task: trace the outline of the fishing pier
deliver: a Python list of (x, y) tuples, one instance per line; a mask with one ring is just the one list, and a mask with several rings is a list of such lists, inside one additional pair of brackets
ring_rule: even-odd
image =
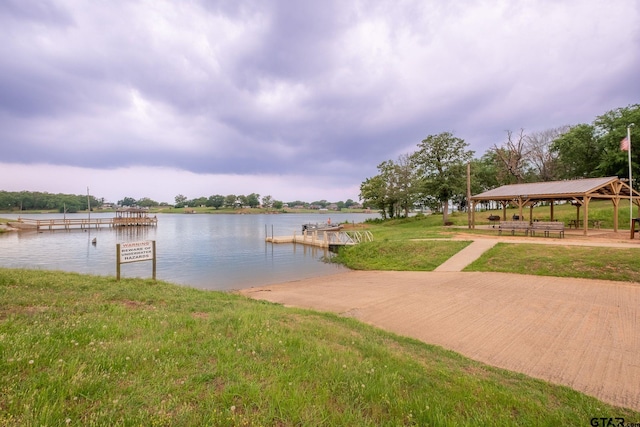
[(116, 211), (116, 216), (112, 218), (75, 218), (69, 219), (65, 218), (49, 219), (39, 219), (19, 218), (17, 222), (20, 228), (27, 229), (33, 229), (38, 231), (45, 230), (61, 230), (84, 229), (108, 227), (128, 227), (151, 226), (156, 226), (158, 221), (156, 216), (150, 217), (147, 210), (131, 208), (132, 209), (120, 209)]

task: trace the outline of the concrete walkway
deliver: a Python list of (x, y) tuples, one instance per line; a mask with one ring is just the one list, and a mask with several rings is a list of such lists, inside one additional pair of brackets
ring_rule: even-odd
[(479, 239), (472, 241), (471, 244), (450, 258), (434, 270), (437, 272), (458, 272), (463, 270), (467, 266), (477, 259), (485, 252), (490, 249), (498, 243), (498, 239)]
[[(453, 350), (478, 361), (573, 388), (612, 404), (640, 410), (640, 315), (640, 284), (599, 280), (459, 271), (498, 242), (611, 247), (640, 249), (640, 243), (563, 239), (510, 237), (504, 238), (480, 237), (433, 272), (352, 271), (346, 273), (242, 290), (244, 295), (292, 306), (332, 312), (357, 319), (380, 328)], [(467, 236), (461, 236), (459, 240), (472, 240)]]

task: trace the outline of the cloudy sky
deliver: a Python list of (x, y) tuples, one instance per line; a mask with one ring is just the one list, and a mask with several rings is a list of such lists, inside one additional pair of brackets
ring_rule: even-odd
[(193, 199), (200, 196), (255, 193), (281, 200), (357, 200), (361, 181), (377, 174), (376, 165), (412, 151), (425, 136), (447, 131), (465, 140), (478, 157), (494, 144), (503, 144), (507, 130), (534, 132), (569, 124), (588, 123), (606, 111), (640, 102), (640, 3), (636, 0), (225, 0), (1, 0), (0, 13), (0, 190), (85, 194), (88, 186), (92, 195), (116, 202), (126, 196), (172, 202), (178, 193)]

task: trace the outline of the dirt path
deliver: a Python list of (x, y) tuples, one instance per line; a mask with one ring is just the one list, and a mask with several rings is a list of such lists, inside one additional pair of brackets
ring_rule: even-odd
[(640, 323), (638, 312), (640, 305), (640, 284), (594, 280), (473, 272), (353, 272), (243, 290), (241, 294), (286, 305), (333, 312), (353, 317), (380, 328), (453, 350), (478, 361), (571, 387), (610, 403), (640, 410)]

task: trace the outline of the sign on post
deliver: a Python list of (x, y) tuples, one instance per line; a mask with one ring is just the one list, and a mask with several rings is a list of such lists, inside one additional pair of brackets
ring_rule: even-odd
[(152, 276), (154, 281), (156, 278), (156, 241), (140, 241), (138, 242), (130, 242), (119, 244), (117, 244), (116, 253), (117, 280), (120, 280), (121, 264), (152, 260)]

